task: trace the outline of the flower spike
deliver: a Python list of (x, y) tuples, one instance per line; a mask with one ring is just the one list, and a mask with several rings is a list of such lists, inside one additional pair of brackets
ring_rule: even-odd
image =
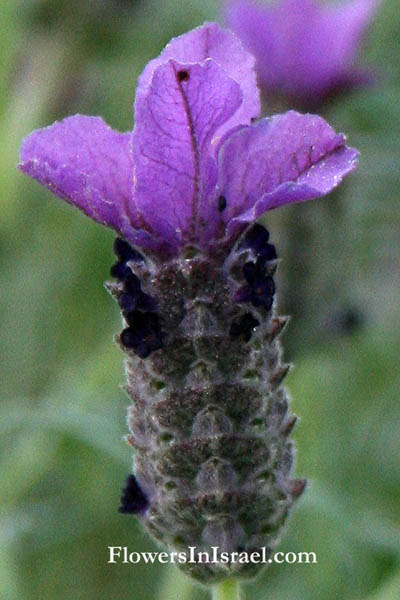
[[(277, 251), (265, 227), (255, 222), (266, 210), (327, 195), (356, 166), (357, 152), (319, 116), (292, 112), (254, 121), (260, 107), (253, 60), (233, 34), (209, 23), (172, 41), (159, 57), (149, 63), (140, 78), (135, 103), (135, 127), (132, 133), (115, 133), (99, 118), (76, 115), (28, 136), (22, 145), (20, 169), (96, 221), (114, 229), (118, 235), (113, 247), (117, 259), (110, 271), (114, 281), (106, 285), (121, 309), (123, 328), (116, 340), (126, 356), (127, 392), (132, 402), (128, 410), (128, 444), (136, 449), (133, 471), (123, 490), (119, 512), (136, 516), (153, 536), (174, 551), (210, 552), (214, 546), (221, 553), (251, 552), (263, 548), (270, 557), (290, 511), (306, 487), (305, 479), (292, 479), (294, 452), (289, 435), (295, 423), (283, 381), (291, 366), (283, 362), (279, 338), (288, 318), (275, 316)], [(264, 566), (247, 561), (222, 560), (210, 563), (188, 561), (179, 565), (191, 576), (209, 585), (229, 577), (252, 577)]]

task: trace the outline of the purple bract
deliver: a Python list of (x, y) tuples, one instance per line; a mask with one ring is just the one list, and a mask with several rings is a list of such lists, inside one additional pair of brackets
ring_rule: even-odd
[(272, 5), (263, 5), (253, 0), (234, 0), (227, 3), (226, 16), (227, 23), (240, 38), (245, 46), (256, 58), (256, 66), (261, 85), (269, 90), (280, 92), (293, 98), (302, 106), (315, 107), (327, 97), (342, 89), (357, 86), (370, 80), (370, 74), (355, 67), (354, 63), (363, 36), (379, 3), (379, 0), (350, 0), (334, 5), (323, 4), (321, 0), (284, 0)]
[(320, 117), (292, 112), (253, 122), (260, 112), (259, 94), (254, 73), (254, 59), (246, 52), (233, 34), (210, 23), (171, 41), (158, 58), (148, 64), (139, 80), (135, 105), (135, 126), (132, 133), (119, 133), (109, 128), (101, 118), (76, 115), (30, 134), (22, 143), (20, 169), (47, 187), (56, 195), (75, 205), (93, 219), (114, 229), (131, 244), (161, 256), (176, 254), (187, 245), (196, 246), (204, 251), (211, 251), (217, 243), (233, 243), (248, 224), (268, 210), (285, 204), (309, 200), (329, 193), (356, 165), (357, 151), (346, 146), (344, 135), (338, 134)]

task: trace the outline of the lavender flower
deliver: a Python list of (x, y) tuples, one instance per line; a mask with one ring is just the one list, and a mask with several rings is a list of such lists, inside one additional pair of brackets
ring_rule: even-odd
[(355, 66), (355, 59), (365, 32), (378, 5), (380, 0), (347, 0), (347, 2), (331, 6), (322, 4), (321, 0), (281, 0), (277, 4), (264, 6), (253, 0), (234, 0), (226, 5), (226, 19), (228, 24), (257, 59), (257, 72), (262, 86), (267, 90), (275, 91), (290, 97), (303, 108), (315, 107), (334, 94), (344, 89), (356, 87), (371, 80), (371, 76), (368, 72), (360, 70)]
[[(208, 24), (171, 41), (159, 57), (149, 63), (139, 79), (135, 108), (135, 127), (132, 134), (114, 132), (99, 118), (76, 115), (30, 135), (22, 144), (20, 169), (99, 222), (115, 229), (119, 235), (114, 246), (117, 260), (110, 273), (117, 280), (107, 286), (121, 307), (125, 327), (117, 339), (126, 356), (127, 390), (132, 402), (128, 412), (129, 443), (136, 448), (134, 474), (128, 477), (119, 511), (136, 514), (158, 540), (179, 551), (194, 545), (199, 552), (217, 545), (220, 552), (248, 551), (265, 546), (270, 554), (294, 500), (301, 494), (306, 481), (290, 479), (294, 451), (288, 437), (296, 418), (288, 413), (288, 398), (281, 383), (289, 368), (283, 364), (278, 337), (287, 319), (273, 315), (277, 254), (265, 228), (253, 222), (266, 211), (288, 203), (304, 201), (327, 194), (355, 167), (357, 154), (321, 117), (293, 112), (254, 122), (260, 107), (252, 59), (236, 38), (213, 24)], [(210, 583), (231, 575), (253, 575), (261, 566), (247, 563), (187, 564), (181, 566), (199, 580)]]

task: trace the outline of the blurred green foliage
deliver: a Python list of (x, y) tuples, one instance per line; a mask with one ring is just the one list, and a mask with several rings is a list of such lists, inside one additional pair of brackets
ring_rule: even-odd
[[(102, 115), (113, 127), (123, 130), (132, 128), (132, 105), (137, 77), (147, 61), (158, 53), (170, 38), (219, 15), (219, 4), (209, 1), (110, 0), (3, 0), (0, 12), (0, 66), (1, 292), (0, 443), (0, 597), (5, 600), (123, 599), (160, 600), (207, 597), (199, 587), (193, 590), (175, 568), (163, 566), (107, 564), (107, 546), (127, 546), (134, 551), (157, 549), (131, 518), (117, 514), (120, 489), (131, 466), (131, 452), (124, 444), (126, 399), (118, 384), (123, 382), (122, 355), (111, 341), (120, 324), (117, 308), (102, 287), (112, 261), (112, 235), (54, 198), (15, 170), (20, 139), (31, 130), (75, 112)], [(308, 235), (303, 239), (290, 237), (303, 206), (288, 207), (268, 216), (268, 225), (283, 257), (287, 248), (298, 248), (298, 266), (282, 263), (280, 285), (290, 300), (290, 282), (297, 282), (304, 293), (302, 309), (285, 336), (296, 366), (288, 381), (295, 411), (302, 417), (297, 431), (298, 473), (312, 482), (291, 520), (281, 551), (315, 551), (318, 565), (274, 565), (247, 588), (246, 597), (282, 600), (392, 600), (400, 598), (400, 487), (399, 322), (400, 68), (400, 17), (397, 0), (385, 0), (381, 6), (361, 56), (378, 73), (375, 86), (346, 94), (326, 108), (325, 116), (361, 150), (361, 165), (337, 197), (307, 206)], [(291, 307), (283, 294), (282, 307)]]

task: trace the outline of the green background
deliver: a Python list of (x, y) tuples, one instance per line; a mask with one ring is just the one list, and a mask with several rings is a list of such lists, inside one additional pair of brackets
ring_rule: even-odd
[[(210, 1), (2, 0), (0, 14), (0, 207), (1, 211), (0, 452), (0, 598), (6, 600), (114, 599), (127, 600), (207, 598), (202, 588), (191, 589), (181, 573), (169, 566), (107, 565), (108, 545), (127, 546), (133, 551), (157, 549), (132, 518), (117, 513), (120, 489), (131, 468), (131, 451), (124, 443), (126, 398), (121, 388), (123, 381), (122, 355), (112, 340), (120, 328), (119, 310), (102, 286), (112, 263), (112, 235), (51, 195), (16, 170), (20, 140), (32, 130), (74, 113), (99, 114), (116, 129), (131, 130), (136, 79), (148, 60), (158, 54), (170, 38), (209, 20), (220, 19), (220, 4)], [(375, 86), (345, 93), (320, 111), (361, 151), (360, 167), (331, 198), (275, 211), (264, 220), (283, 260), (278, 277), (279, 307), (296, 315), (284, 337), (286, 356), (296, 364), (288, 379), (294, 410), (302, 419), (294, 434), (298, 445), (296, 473), (312, 482), (293, 514), (279, 550), (317, 552), (317, 565), (273, 565), (245, 589), (245, 598), (276, 600), (399, 600), (400, 594), (400, 451), (399, 355), (400, 227), (400, 18), (398, 0), (383, 1), (358, 58), (376, 72)]]

